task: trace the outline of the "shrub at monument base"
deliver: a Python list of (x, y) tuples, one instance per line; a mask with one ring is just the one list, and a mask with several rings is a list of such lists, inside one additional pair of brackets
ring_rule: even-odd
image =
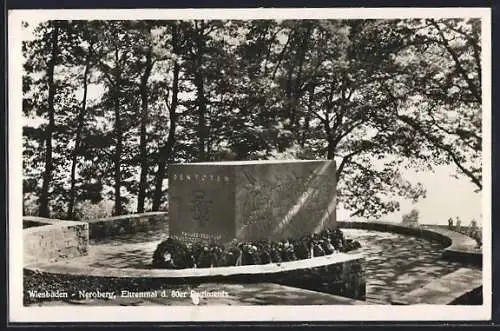
[[(168, 239), (160, 243), (155, 251), (153, 255), (153, 260), (152, 265), (159, 268), (169, 268), (173, 269), (180, 268), (184, 268), (194, 263), (193, 256), (186, 245), (185, 245), (178, 240), (172, 238), (168, 238)], [(175, 262), (173, 261), (175, 256)]]
[(290, 239), (277, 242), (264, 240), (240, 242), (235, 239), (226, 247), (215, 243), (209, 244), (198, 242), (185, 244), (179, 240), (173, 238), (169, 238), (158, 245), (153, 255), (152, 267), (157, 268), (177, 269), (190, 268), (205, 268), (223, 266), (249, 265), (275, 263), (307, 259), (313, 257), (328, 255), (338, 252), (347, 252), (361, 247), (359, 242), (345, 238), (341, 230), (337, 229), (333, 230), (326, 229), (317, 234), (307, 235), (297, 239)]

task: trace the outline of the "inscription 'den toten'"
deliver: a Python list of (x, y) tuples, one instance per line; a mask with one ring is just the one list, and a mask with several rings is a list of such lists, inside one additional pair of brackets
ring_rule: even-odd
[(178, 174), (173, 174), (172, 176), (172, 180), (185, 181), (209, 182), (226, 182), (226, 183), (230, 182), (230, 178), (228, 176), (224, 176), (209, 174), (185, 174), (182, 173)]

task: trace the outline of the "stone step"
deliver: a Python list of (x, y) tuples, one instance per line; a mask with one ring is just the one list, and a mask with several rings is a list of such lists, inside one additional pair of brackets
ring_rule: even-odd
[(366, 299), (367, 301), (369, 300), (380, 301), (387, 302), (387, 296), (381, 293), (376, 293), (378, 294), (372, 293), (369, 292), (371, 291), (367, 291), (366, 295)]

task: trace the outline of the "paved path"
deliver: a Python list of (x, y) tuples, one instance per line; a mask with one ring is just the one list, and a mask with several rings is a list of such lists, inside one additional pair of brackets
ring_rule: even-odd
[(455, 271), (464, 266), (460, 263), (446, 261), (441, 258), (441, 254), (444, 247), (440, 244), (423, 239), (393, 233), (352, 229), (343, 229), (346, 237), (358, 240), (362, 244), (362, 248), (356, 252), (364, 254), (366, 258), (367, 300), (376, 303), (387, 304), (394, 300), (404, 296), (411, 291), (423, 286), (433, 280)]
[(410, 305), (415, 304), (429, 304), (444, 305), (449, 304), (454, 301), (457, 297), (470, 293), (482, 285), (482, 275), (480, 270), (467, 268), (462, 268), (454, 272), (432, 281), (420, 288), (415, 289), (392, 303)]

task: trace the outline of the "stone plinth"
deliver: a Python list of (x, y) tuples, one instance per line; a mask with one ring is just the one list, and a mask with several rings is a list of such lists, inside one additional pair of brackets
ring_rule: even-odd
[(335, 210), (336, 200), (336, 180), (335, 175), (336, 167), (334, 161), (310, 161), (306, 160), (294, 161), (254, 161), (175, 164), (169, 166), (169, 205), (170, 235), (186, 241), (202, 240), (226, 243), (233, 239), (246, 240), (297, 238), (305, 234), (319, 231), (326, 227), (334, 227), (336, 220)]

